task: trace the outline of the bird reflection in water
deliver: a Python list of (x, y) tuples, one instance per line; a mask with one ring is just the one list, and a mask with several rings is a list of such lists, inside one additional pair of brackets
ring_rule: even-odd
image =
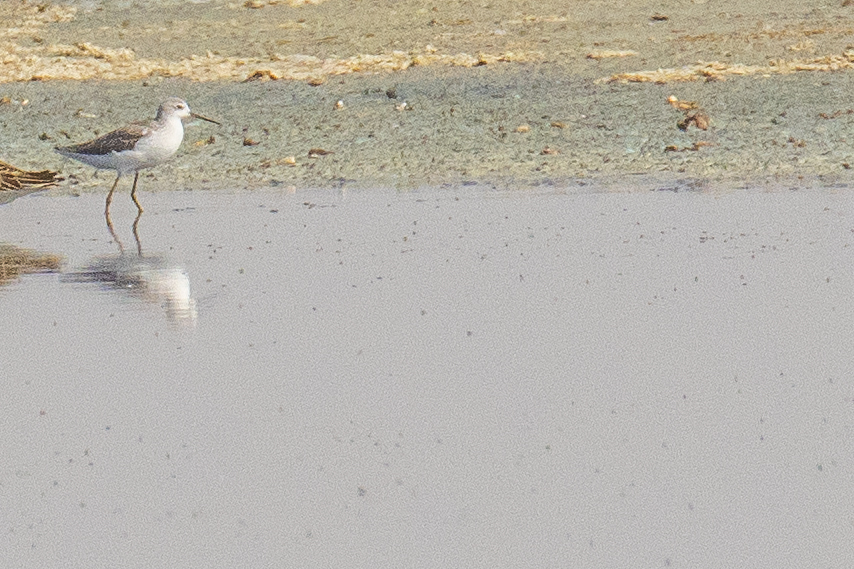
[(136, 246), (136, 252), (128, 252), (115, 230), (107, 207), (105, 215), (108, 230), (119, 250), (118, 255), (97, 256), (84, 268), (69, 275), (71, 282), (91, 282), (98, 283), (110, 290), (120, 291), (130, 296), (161, 307), (171, 323), (180, 325), (193, 324), (197, 318), (196, 302), (191, 296), (189, 279), (183, 268), (171, 264), (164, 255), (144, 255), (139, 234), (139, 224), (143, 211), (139, 211), (132, 225), (132, 230)]

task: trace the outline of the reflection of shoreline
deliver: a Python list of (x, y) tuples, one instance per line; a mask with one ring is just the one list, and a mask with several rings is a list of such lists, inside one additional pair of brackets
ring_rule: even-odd
[(38, 192), (43, 190), (45, 188), (25, 188), (18, 190), (8, 190), (0, 191), (0, 205), (4, 205), (9, 203), (16, 199), (32, 193)]
[(41, 253), (26, 249), (22, 249), (12, 245), (0, 243), (0, 286), (8, 284), (24, 274), (59, 271), (62, 259), (60, 256), (47, 253)]

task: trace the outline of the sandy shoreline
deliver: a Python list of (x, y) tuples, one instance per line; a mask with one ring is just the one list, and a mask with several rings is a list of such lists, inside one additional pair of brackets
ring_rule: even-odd
[[(412, 187), (472, 183), (511, 187), (556, 186), (570, 189), (587, 185), (702, 188), (706, 184), (849, 185), (854, 154), (847, 141), (854, 120), (849, 99), (853, 75), (846, 42), (854, 23), (854, 10), (839, 5), (805, 8), (793, 2), (767, 13), (758, 3), (691, 4), (631, 2), (617, 14), (603, 2), (585, 2), (569, 14), (562, 3), (497, 2), (473, 13), (466, 3), (380, 2), (356, 11), (335, 0), (315, 5), (246, 7), (242, 3), (168, 4), (152, 9), (105, 6), (92, 12), (61, 5), (19, 11), (20, 26), (5, 29), (6, 75), (28, 71), (41, 80), (0, 82), (0, 158), (23, 167), (62, 169), (73, 192), (102, 186), (109, 174), (93, 178), (91, 169), (64, 161), (50, 151), (53, 145), (86, 139), (127, 122), (151, 117), (160, 99), (172, 95), (186, 97), (197, 111), (223, 120), (224, 128), (192, 127), (175, 162), (144, 174), (145, 189), (292, 186), (297, 188), (335, 185)], [(668, 104), (667, 97), (696, 102), (711, 120), (707, 130), (677, 127), (688, 113)], [(48, 80), (77, 72), (84, 80)], [(388, 15), (381, 25), (375, 11)]]

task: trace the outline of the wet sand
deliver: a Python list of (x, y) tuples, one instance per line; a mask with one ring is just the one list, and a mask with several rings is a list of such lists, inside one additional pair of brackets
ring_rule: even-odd
[[(70, 178), (63, 187), (75, 191), (104, 187), (110, 177), (53, 155), (52, 146), (86, 139), (132, 120), (149, 119), (161, 99), (172, 94), (187, 98), (195, 110), (222, 120), (224, 128), (192, 127), (175, 162), (143, 174), (145, 189), (293, 187), (399, 187), (472, 184), (518, 187), (701, 189), (710, 185), (847, 186), (851, 183), (852, 75), (847, 49), (854, 9), (837, 3), (816, 8), (786, 1), (769, 13), (762, 2), (726, 3), (627, 2), (620, 11), (607, 2), (580, 2), (570, 12), (562, 2), (492, 2), (473, 11), (469, 3), (375, 2), (357, 11), (345, 2), (331, 1), (296, 7), (281, 3), (166, 3), (148, 8), (108, 2), (95, 10), (55, 5), (16, 11), (20, 26), (6, 30), (8, 70), (26, 70), (20, 81), (0, 83), (0, 158), (23, 167), (60, 169)], [(668, 97), (695, 102), (711, 118), (708, 130), (677, 127), (686, 114), (667, 103)]]

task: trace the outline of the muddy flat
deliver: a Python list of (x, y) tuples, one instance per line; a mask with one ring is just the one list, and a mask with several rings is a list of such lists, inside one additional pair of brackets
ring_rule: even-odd
[(87, 139), (133, 120), (150, 119), (162, 98), (175, 95), (188, 99), (195, 110), (221, 119), (223, 128), (193, 127), (175, 164), (146, 172), (145, 186), (153, 189), (278, 186), (415, 187), (473, 182), (505, 187), (552, 185), (570, 188), (591, 183), (644, 188), (709, 181), (735, 188), (744, 184), (845, 185), (851, 182), (852, 57), (848, 50), (854, 8), (837, 3), (812, 6), (786, 1), (769, 12), (764, 3), (628, 2), (618, 11), (606, 2), (489, 2), (472, 9), (471, 3), (374, 2), (356, 9), (349, 3), (330, 0), (318, 3), (258, 2), (85, 3), (5, 6), (6, 17), (19, 25), (5, 30), (7, 64), (0, 82), (0, 139), (6, 160), (24, 167), (60, 169), (74, 176), (66, 186), (76, 191), (102, 186), (89, 169), (52, 155), (53, 146)]

